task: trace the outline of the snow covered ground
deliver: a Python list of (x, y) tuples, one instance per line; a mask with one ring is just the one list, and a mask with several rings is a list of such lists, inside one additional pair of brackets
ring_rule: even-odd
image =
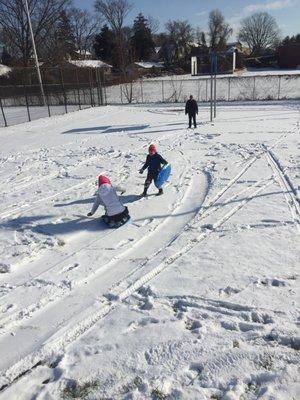
[[(300, 178), (299, 102), (229, 104), (220, 106), (214, 123), (209, 123), (209, 108), (201, 106), (199, 116), (200, 124), (196, 130), (188, 130), (181, 106), (112, 106), (95, 108), (0, 129), (1, 202), (0, 221), (0, 400), (58, 399), (62, 398), (101, 399), (298, 399), (300, 390), (299, 371), (299, 286)], [(92, 218), (85, 217), (92, 205), (98, 173), (107, 173), (114, 183), (127, 188), (121, 197), (131, 213), (131, 222), (116, 230), (108, 230), (100, 221), (101, 210)], [(162, 197), (154, 197), (154, 187), (147, 198), (140, 198), (145, 177), (138, 174), (150, 142), (155, 142), (161, 154), (172, 164), (173, 173)]]
[[(8, 126), (25, 123), (29, 121), (29, 117), (32, 121), (33, 120), (41, 118), (49, 117), (49, 112), (47, 106), (29, 106), (29, 115), (25, 106), (8, 106), (4, 107), (4, 111), (6, 122)], [(57, 115), (61, 115), (66, 113), (65, 106), (50, 106), (50, 116)], [(79, 105), (68, 105), (67, 108), (68, 113), (70, 112), (79, 111)], [(5, 121), (1, 112), (0, 114), (0, 127), (5, 127)], [(90, 106), (83, 105), (82, 108), (89, 108)]]
[[(268, 68), (254, 69), (250, 69), (238, 70), (233, 73), (229, 74), (221, 74), (220, 77), (227, 77), (252, 76), (268, 76), (291, 75), (300, 75), (300, 69), (272, 69)], [(177, 79), (189, 79), (210, 78), (210, 75), (205, 75), (193, 76), (190, 74), (185, 74), (183, 75), (178, 75), (168, 76), (153, 78), (147, 78), (150, 80), (159, 80), (163, 79), (168, 80), (173, 77)]]

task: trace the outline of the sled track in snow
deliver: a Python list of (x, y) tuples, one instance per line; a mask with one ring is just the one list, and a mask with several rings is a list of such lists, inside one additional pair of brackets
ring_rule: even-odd
[[(254, 188), (256, 189), (251, 195), (229, 211), (212, 225), (212, 231), (204, 231), (196, 225), (199, 220), (209, 213), (217, 201), (251, 166), (255, 160), (259, 158), (256, 154), (245, 166), (222, 190), (217, 193), (204, 209), (200, 208), (198, 212), (195, 216), (168, 244), (163, 246), (155, 254), (151, 260), (141, 264), (132, 272), (119, 282), (114, 283), (112, 287), (120, 291), (109, 292), (116, 301), (110, 301), (105, 298), (101, 299), (101, 308), (80, 322), (76, 324), (70, 329), (62, 329), (47, 342), (38, 350), (28, 355), (7, 370), (5, 375), (9, 384), (35, 366), (48, 361), (55, 354), (59, 354), (67, 344), (75, 340), (83, 333), (93, 326), (97, 322), (115, 308), (119, 303), (125, 299), (150, 280), (152, 279), (203, 240), (229, 219), (255, 196), (271, 183), (270, 181), (257, 188), (262, 183), (259, 182), (242, 190), (245, 192)], [(185, 244), (181, 245), (181, 250), (167, 257), (162, 253), (165, 251), (172, 251), (173, 244), (182, 239), (187, 231), (190, 233), (191, 229), (195, 229), (197, 234), (192, 239), (188, 239)], [(142, 276), (136, 277), (133, 282), (128, 285), (128, 277), (132, 278), (135, 274), (146, 267), (149, 271), (142, 272)], [(160, 256), (164, 256), (162, 260), (157, 260)], [(231, 197), (235, 198), (239, 195), (236, 194)]]
[[(64, 262), (66, 262), (76, 254), (77, 254), (90, 247), (96, 243), (114, 234), (114, 231), (110, 231), (110, 232), (97, 236), (97, 239), (93, 240), (87, 244), (77, 250), (77, 251), (70, 254), (61, 261), (58, 261), (60, 262), (54, 264), (54, 267), (61, 265)], [(175, 148), (179, 145), (181, 145), (181, 138), (176, 139), (178, 140), (174, 140), (169, 150), (171, 150)], [(44, 273), (48, 271), (48, 269), (44, 270), (40, 273), (34, 276), (30, 276), (30, 280), (40, 278)], [(180, 174), (179, 178), (181, 181), (186, 178), (184, 174), (186, 173), (186, 169)], [(186, 159), (186, 158), (182, 152), (180, 152), (181, 157), (186, 160), (186, 165), (191, 161), (187, 160)], [(29, 282), (28, 280), (19, 285), (12, 287), (12, 290), (21, 285), (23, 285)], [(2, 298), (6, 296), (8, 294), (12, 292), (8, 288), (8, 292), (2, 296), (0, 297)], [(127, 171), (125, 171), (125, 176), (121, 177), (121, 181), (125, 179), (126, 179), (127, 175), (126, 174)], [(158, 141), (163, 140), (167, 139), (166, 138), (165, 136)], [(168, 138), (169, 137), (173, 135), (167, 134)], [(175, 203), (176, 208), (179, 205)], [(120, 172), (118, 173), (122, 175)], [(179, 202), (180, 203), (181, 199)]]
[[(101, 307), (80, 322), (75, 324), (70, 329), (63, 328), (36, 351), (26, 356), (21, 360), (6, 370), (5, 376), (7, 383), (1, 388), (3, 389), (25, 373), (29, 372), (35, 366), (46, 363), (54, 356), (62, 352), (65, 346), (75, 340), (111, 311), (117, 307), (120, 302), (124, 300), (138, 289), (157, 275), (197, 245), (232, 217), (237, 212), (269, 185), (272, 181), (264, 182), (260, 181), (244, 189), (238, 194), (234, 194), (231, 199), (237, 198), (243, 192), (255, 189), (251, 195), (232, 208), (220, 218), (212, 225), (212, 230), (205, 231), (197, 225), (200, 219), (212, 213), (212, 207), (215, 207), (218, 200), (251, 166), (265, 151), (257, 154), (249, 160), (241, 171), (220, 191), (210, 200), (205, 208), (200, 208), (198, 212), (195, 216), (168, 244), (161, 247), (159, 251), (155, 253), (154, 260), (148, 261), (142, 264), (123, 279), (112, 286), (118, 290), (111, 293), (113, 301), (110, 301), (104, 298), (101, 301)], [(173, 244), (183, 239), (187, 231), (191, 232), (193, 228), (195, 233), (192, 239), (185, 240), (180, 250), (166, 257), (164, 256), (163, 251), (172, 252)], [(148, 268), (148, 271), (142, 272), (142, 276), (135, 277), (133, 282), (128, 282), (128, 278), (134, 276), (136, 272), (141, 271), (141, 267), (144, 269)], [(271, 148), (275, 147), (287, 135), (283, 135)], [(156, 260), (162, 256), (163, 260)]]
[[(47, 175), (44, 176), (35, 180), (32, 180), (23, 184), (18, 185), (13, 187), (13, 193), (16, 193), (26, 188), (41, 182), (51, 180), (49, 179), (56, 178), (60, 171), (59, 170), (54, 173)], [(68, 172), (67, 173), (71, 170), (76, 169), (81, 166), (84, 166), (85, 163), (90, 163), (92, 160), (103, 159), (109, 155), (106, 153), (104, 154), (98, 154), (90, 156), (91, 157), (87, 156), (84, 160), (80, 161), (75, 165), (68, 166), (64, 168), (64, 172)], [(108, 159), (112, 159), (120, 157), (120, 153), (116, 155), (111, 157), (108, 157)], [(109, 134), (101, 133), (102, 138), (103, 137), (109, 137)], [(157, 128), (157, 126), (153, 124), (152, 128)], [(159, 139), (164, 141), (164, 138)], [(119, 132), (122, 133), (122, 131)]]
[[(62, 195), (75, 190), (94, 181), (96, 178), (88, 178), (78, 184), (72, 186), (62, 191), (56, 193), (52, 195), (41, 198), (29, 203), (26, 203), (20, 206), (4, 211), (0, 213), (0, 220), (5, 219), (19, 212), (30, 211), (36, 208), (39, 204), (56, 198)], [(159, 143), (162, 141), (167, 140), (174, 136), (178, 136), (178, 132), (174, 133), (170, 133), (161, 137), (156, 141)], [(119, 156), (112, 156), (107, 158), (107, 161), (120, 157)], [(136, 149), (141, 151), (145, 146), (145, 144)], [(124, 161), (122, 167), (124, 167), (126, 161)], [(101, 172), (105, 173), (108, 171), (103, 171)], [(174, 146), (175, 141), (172, 146)]]
[(292, 217), (297, 227), (298, 233), (300, 233), (300, 200), (297, 195), (297, 191), (296, 190), (289, 179), (279, 161), (271, 151), (264, 145), (262, 145), (263, 150), (264, 149), (267, 161), (273, 171), (273, 172), (278, 183), (281, 187), (284, 192), (284, 196), (286, 200), (288, 206), (291, 212)]
[[(41, 280), (49, 281), (49, 277), (48, 274), (58, 273), (64, 265), (67, 266), (70, 264), (70, 260), (83, 251), (88, 249), (97, 243), (102, 242), (109, 236), (113, 236), (116, 231), (112, 230), (110, 232), (100, 235), (94, 240), (66, 257), (38, 274), (33, 275), (31, 274), (30, 278), (14, 286), (12, 290), (2, 296), (1, 299), (12, 298), (7, 300), (13, 301), (16, 290), (23, 287), (28, 287), (34, 282)], [(77, 280), (74, 289), (78, 289), (79, 286), (85, 284), (89, 278), (93, 279), (95, 275), (119, 262), (125, 257), (132, 252), (132, 250), (146, 241), (164, 227), (164, 226), (173, 216), (182, 204), (183, 199), (189, 195), (189, 189), (173, 205), (170, 215), (167, 217), (155, 227), (150, 230), (147, 235), (137, 240), (131, 247), (116, 255), (111, 260), (100, 267), (92, 271), (89, 271), (89, 275), (82, 276), (80, 280)], [(1, 333), (5, 332), (23, 321), (17, 316), (24, 315), (24, 318), (33, 317), (36, 312), (39, 312), (49, 304), (53, 302), (61, 300), (70, 293), (70, 288), (66, 285), (54, 285), (57, 287), (57, 291), (51, 297), (43, 298), (39, 303), (35, 303), (23, 309), (19, 309), (5, 318), (6, 317), (0, 319), (0, 324), (5, 327)], [(183, 184), (187, 177), (188, 168), (186, 167), (179, 178), (179, 184)], [(130, 229), (128, 225), (123, 226), (126, 230), (126, 231)]]
[[(155, 277), (174, 262), (201, 242), (214, 231), (204, 232), (200, 231), (199, 235), (195, 235), (194, 239), (190, 239), (182, 249), (162, 261), (155, 267), (137, 279), (129, 286), (117, 294), (114, 292), (113, 297), (117, 300), (111, 301), (103, 299), (99, 310), (71, 328), (63, 332), (59, 331), (54, 337), (39, 350), (27, 356), (6, 371), (5, 377), (9, 382), (1, 388), (2, 390), (35, 367), (42, 364), (46, 364), (55, 357), (59, 359), (58, 355), (61, 354), (65, 346), (75, 340), (79, 337), (117, 307), (119, 303), (123, 301), (146, 283)], [(270, 182), (256, 189), (250, 197), (246, 199), (228, 212), (221, 218), (213, 224), (213, 228), (216, 229), (225, 223), (229, 219), (256, 195), (268, 186)], [(180, 238), (179, 234), (169, 245), (164, 247), (167, 249), (171, 247), (172, 243)]]
[[(37, 274), (30, 273), (30, 278), (22, 281), (12, 286), (11, 290), (1, 296), (1, 301), (5, 300), (9, 303), (12, 302), (17, 290), (23, 287), (27, 287), (34, 286), (35, 282), (43, 281), (51, 283), (51, 278), (47, 274), (59, 273), (63, 265), (65, 265), (63, 272), (75, 257), (83, 251), (87, 250), (97, 243), (102, 242), (109, 237), (115, 235), (113, 234), (117, 231), (111, 230), (110, 231), (96, 237), (98, 239), (93, 240), (65, 257), (64, 259), (56, 262), (42, 271), (39, 269)], [(19, 309), (0, 320), (0, 324), (6, 328), (2, 332), (2, 333), (18, 323), (22, 322), (19, 316), (22, 315), (26, 318), (31, 317), (52, 302), (60, 300), (65, 296), (70, 293), (70, 287), (66, 284), (60, 284), (63, 282), (59, 282), (59, 284), (51, 284), (57, 288), (59, 295), (56, 293), (52, 294), (53, 297), (43, 298), (40, 303), (35, 303), (23, 309)], [(173, 204), (169, 215), (162, 220), (156, 227), (150, 229), (146, 237), (143, 237), (133, 244), (134, 248), (141, 244), (163, 227), (177, 211), (180, 207), (184, 198), (188, 197), (191, 186), (189, 186), (189, 190), (186, 191)], [(129, 250), (125, 250), (121, 253), (116, 255), (108, 262), (95, 270), (89, 271), (89, 275), (93, 275), (121, 260), (126, 255), (132, 251), (132, 246)], [(178, 182), (180, 187), (183, 185), (188, 176), (188, 165), (190, 161), (185, 159), (185, 158), (181, 153), (181, 156), (185, 161), (186, 166), (180, 174)], [(86, 282), (89, 276), (83, 276), (80, 280), (76, 280), (76, 288), (81, 284)], [(126, 232), (130, 229), (126, 224), (125, 226)], [(174, 141), (173, 146), (177, 146), (177, 141)]]

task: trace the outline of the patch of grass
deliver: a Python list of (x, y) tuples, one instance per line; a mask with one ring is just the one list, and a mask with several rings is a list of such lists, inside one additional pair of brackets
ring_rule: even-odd
[(78, 384), (77, 382), (74, 382), (63, 389), (61, 396), (64, 400), (78, 399), (82, 399), (83, 400), (87, 398), (91, 392), (97, 390), (100, 384), (96, 381), (89, 381), (82, 384)]
[(122, 392), (124, 393), (128, 393), (136, 388), (137, 388), (143, 384), (143, 383), (142, 379), (138, 376), (136, 376), (133, 381), (127, 384), (122, 386)]
[(260, 366), (265, 369), (265, 370), (270, 371), (274, 368), (274, 359), (272, 355), (268, 354), (264, 354), (261, 358), (260, 362)]
[(161, 389), (155, 388), (153, 390), (152, 388), (151, 394), (151, 398), (154, 400), (166, 400), (168, 399), (168, 395), (167, 395), (160, 390)]
[(57, 244), (58, 242), (58, 246), (62, 247), (66, 244), (64, 240), (60, 239), (58, 239)]

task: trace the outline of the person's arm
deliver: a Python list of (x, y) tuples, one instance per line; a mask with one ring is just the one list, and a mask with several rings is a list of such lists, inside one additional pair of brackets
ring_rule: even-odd
[(97, 211), (97, 210), (100, 204), (101, 204), (101, 200), (98, 192), (97, 195), (94, 201), (94, 203), (91, 211), (86, 215), (91, 216)]
[(149, 155), (147, 155), (146, 161), (143, 166), (140, 170), (140, 173), (143, 173), (144, 170), (148, 168), (150, 159), (149, 160)]
[(169, 163), (160, 155), (159, 156), (159, 160), (161, 164), (166, 165)]

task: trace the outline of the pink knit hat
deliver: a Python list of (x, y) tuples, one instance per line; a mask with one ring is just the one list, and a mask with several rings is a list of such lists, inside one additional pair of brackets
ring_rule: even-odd
[(98, 185), (101, 186), (103, 184), (110, 184), (111, 186), (111, 182), (109, 178), (103, 175), (100, 175), (98, 178)]
[(150, 144), (149, 148), (148, 149), (149, 153), (151, 154), (155, 154), (157, 151), (156, 145), (154, 144)]

